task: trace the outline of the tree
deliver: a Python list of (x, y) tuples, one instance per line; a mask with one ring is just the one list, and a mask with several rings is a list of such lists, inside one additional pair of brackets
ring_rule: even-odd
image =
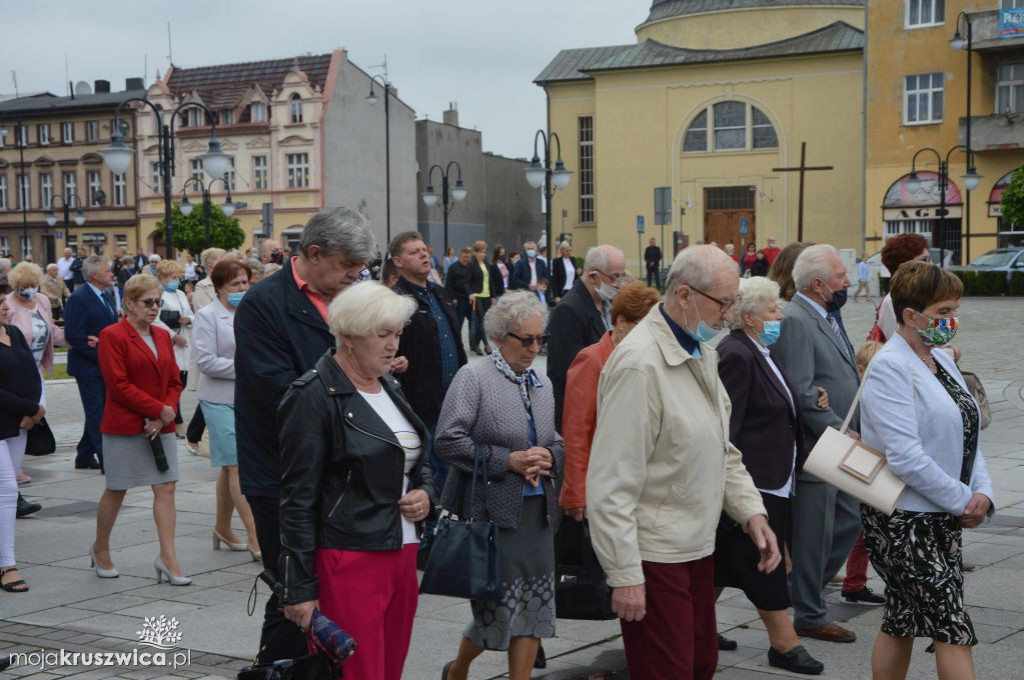
[[(210, 207), (210, 221), (209, 242), (207, 242), (207, 232), (203, 204), (195, 204), (192, 213), (187, 217), (180, 212), (179, 205), (175, 203), (172, 210), (172, 228), (173, 244), (176, 249), (186, 249), (192, 253), (200, 253), (205, 247), (216, 247), (225, 249), (238, 248), (245, 240), (246, 236), (237, 218), (226, 216), (218, 205), (214, 203)], [(162, 236), (164, 232), (164, 220), (159, 220), (156, 226)]]
[(1004, 191), (1002, 195), (1002, 220), (1007, 223), (1018, 225), (1024, 225), (1024, 166), (1014, 172), (1010, 185)]

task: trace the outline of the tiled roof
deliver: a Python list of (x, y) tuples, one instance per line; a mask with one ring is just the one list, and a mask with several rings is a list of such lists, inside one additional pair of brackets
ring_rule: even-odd
[(107, 93), (58, 97), (54, 96), (36, 96), (0, 102), (0, 112), (19, 112), (25, 114), (44, 114), (48, 111), (69, 110), (86, 108), (107, 107), (114, 109), (116, 105), (128, 98), (145, 96), (145, 90), (140, 89), (113, 93)]
[(287, 73), (296, 65), (308, 76), (311, 86), (323, 89), (332, 55), (328, 54), (303, 56), (282, 59), (192, 68), (173, 68), (168, 87), (175, 96), (180, 96), (196, 91), (207, 106), (214, 110), (228, 108), (236, 104), (239, 97), (253, 84), (257, 84), (267, 96), (280, 87)]
[(818, 6), (843, 6), (864, 7), (864, 0), (653, 0), (650, 13), (645, 23), (678, 16), (736, 9), (743, 9), (765, 7), (783, 7), (813, 5)]
[(538, 84), (557, 81), (588, 80), (589, 76), (585, 75), (582, 70), (607, 60), (634, 47), (634, 43), (627, 45), (562, 50), (536, 78), (534, 82)]

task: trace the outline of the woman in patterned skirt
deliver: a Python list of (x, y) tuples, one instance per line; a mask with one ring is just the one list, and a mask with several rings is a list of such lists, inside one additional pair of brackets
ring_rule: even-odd
[(903, 264), (892, 277), (890, 293), (899, 328), (869, 366), (861, 409), (861, 433), (864, 443), (884, 453), (893, 471), (908, 485), (891, 517), (865, 505), (862, 510), (865, 540), (872, 564), (886, 584), (885, 611), (871, 660), (874, 679), (906, 678), (915, 636), (934, 639), (939, 679), (969, 680), (975, 677), (971, 647), (978, 641), (964, 605), (961, 545), (962, 529), (977, 527), (994, 511), (992, 486), (979, 446), (979, 410), (952, 358), (937, 348), (950, 343), (957, 329), (956, 315), (963, 288), (959, 278), (931, 263), (914, 261)]
[(498, 600), (472, 600), (473, 621), (464, 632), (457, 658), (445, 666), (441, 676), (447, 680), (466, 680), (472, 660), (486, 650), (507, 650), (510, 680), (529, 679), (541, 639), (555, 636), (554, 563), (554, 525), (560, 515), (553, 481), (564, 462), (563, 441), (554, 426), (554, 399), (549, 381), (530, 368), (545, 339), (546, 308), (532, 292), (516, 291), (502, 296), (486, 314), (483, 327), (496, 348), (489, 356), (461, 367), (448, 390), (439, 417), (435, 446), (439, 455), (452, 467), (442, 495), (442, 506), (464, 518), (472, 506), (479, 510), (484, 492), (479, 484), (474, 500), (459, 494), (459, 488), (469, 489), (476, 451), (484, 453), (489, 483), (489, 517), (500, 528), (499, 541), (501, 577), (505, 591)]

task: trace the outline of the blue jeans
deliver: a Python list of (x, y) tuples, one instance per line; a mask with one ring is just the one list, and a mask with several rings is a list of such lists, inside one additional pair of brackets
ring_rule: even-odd
[(100, 431), (100, 425), (105, 405), (105, 384), (101, 375), (93, 377), (76, 377), (76, 381), (82, 403), (85, 416), (85, 423), (82, 436), (77, 446), (76, 462), (83, 462), (91, 460), (94, 453), (101, 464), (103, 460), (102, 449), (102, 437)]
[[(439, 499), (442, 493), (448, 474), (449, 464), (437, 455), (434, 448), (434, 443), (436, 436), (436, 425), (427, 426), (430, 447), (428, 455), (428, 462), (431, 466), (433, 482)], [(429, 550), (431, 544), (434, 537), (434, 531), (436, 527), (436, 520), (427, 520), (424, 526), (424, 533), (420, 543), (420, 551)]]

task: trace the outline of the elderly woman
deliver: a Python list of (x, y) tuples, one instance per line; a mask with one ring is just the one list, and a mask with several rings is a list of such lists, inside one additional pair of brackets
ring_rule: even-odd
[(447, 392), (437, 426), (436, 451), (452, 466), (442, 497), (443, 508), (464, 517), (475, 499), (457, 496), (459, 488), (468, 488), (475, 455), (485, 455), (489, 481), (490, 517), (500, 529), (501, 574), (507, 592), (498, 600), (472, 601), (473, 621), (464, 632), (457, 658), (445, 666), (441, 676), (450, 680), (466, 680), (472, 660), (485, 650), (508, 650), (509, 676), (512, 680), (528, 679), (541, 639), (555, 636), (553, 532), (559, 515), (554, 481), (564, 462), (563, 442), (554, 425), (554, 397), (549, 381), (530, 369), (545, 340), (546, 306), (530, 291), (516, 291), (503, 295), (488, 312), (484, 320), (486, 334), (496, 346), (488, 358), (462, 366)]
[(151, 486), (154, 494), (153, 512), (161, 551), (153, 563), (159, 584), (165, 576), (172, 586), (190, 585), (191, 579), (182, 576), (174, 544), (176, 513), (174, 496), (175, 484), (179, 477), (174, 429), (174, 409), (183, 386), (175, 362), (170, 334), (154, 324), (162, 303), (160, 282), (147, 274), (136, 274), (127, 281), (124, 291), (125, 318), (101, 331), (99, 342), (99, 362), (106, 389), (106, 401), (100, 428), (102, 432), (106, 489), (99, 501), (95, 542), (90, 549), (91, 562), (99, 578), (113, 578), (119, 575), (111, 560), (109, 540), (127, 489), (145, 485)]
[(14, 553), (16, 511), (20, 497), (17, 487), (16, 472), (20, 467), (27, 440), (27, 430), (40, 421), (46, 413), (42, 401), (42, 379), (30, 344), (17, 325), (8, 323), (8, 303), (6, 297), (0, 297), (0, 586), (7, 592), (26, 592), (29, 588), (18, 572)]
[[(193, 334), (195, 359), (199, 372), (199, 401), (210, 437), (210, 464), (220, 470), (216, 486), (216, 519), (212, 535), (213, 547), (216, 551), (223, 542), (233, 551), (249, 550), (255, 560), (260, 560), (261, 554), (250, 508), (239, 487), (234, 408), (235, 372), (235, 341), (233, 325), (234, 313), (251, 284), (250, 264), (239, 260), (222, 259), (213, 269), (211, 276), (218, 297), (215, 302), (202, 308), (196, 315)], [(231, 515), (236, 508), (246, 530), (249, 543), (241, 542), (231, 529)]]
[(801, 252), (812, 244), (808, 242), (794, 242), (789, 244), (779, 252), (771, 263), (767, 276), (771, 280), (779, 284), (780, 290), (780, 299), (785, 302), (789, 302), (797, 292), (792, 273), (797, 259)]
[(345, 662), (346, 675), (363, 680), (400, 680), (411, 636), (418, 595), (416, 559), (422, 523), (428, 516), (435, 497), (427, 456), (428, 432), (401, 394), (398, 382), (388, 374), (404, 327), (417, 307), (413, 301), (374, 282), (362, 282), (335, 297), (328, 309), (329, 325), (338, 345), (320, 358), (314, 368), (295, 381), (282, 400), (277, 417), (282, 462), (279, 571), (283, 584), (284, 616), (307, 631), (315, 607), (344, 628), (359, 642), (359, 652)]
[(612, 300), (610, 315), (614, 326), (602, 336), (600, 341), (583, 349), (572, 362), (567, 375), (563, 421), (565, 457), (564, 471), (559, 499), (560, 506), (577, 521), (584, 520), (586, 505), (586, 478), (591, 446), (597, 420), (597, 390), (601, 372), (615, 348), (661, 299), (656, 290), (636, 281), (622, 286)]
[[(794, 479), (806, 458), (801, 424), (802, 409), (783, 367), (768, 349), (779, 338), (782, 316), (779, 307), (779, 285), (761, 276), (742, 280), (731, 323), (732, 332), (717, 346), (719, 357), (718, 373), (731, 401), (730, 442), (742, 452), (743, 462), (760, 494), (781, 551), (790, 543), (791, 498), (794, 493)], [(716, 533), (714, 565), (716, 596), (726, 587), (740, 588), (755, 606), (766, 628), (770, 643), (768, 654), (769, 665), (804, 674), (820, 674), (824, 668), (800, 643), (787, 612), (790, 603), (786, 572), (782, 569), (767, 573), (757, 570), (760, 554), (739, 525), (723, 515)], [(819, 406), (827, 407), (827, 396), (821, 388)], [(720, 638), (720, 646), (735, 649), (735, 644)]]
[(951, 357), (939, 348), (951, 342), (957, 330), (957, 312), (963, 288), (959, 278), (928, 262), (907, 262), (892, 274), (890, 293), (899, 328), (872, 361), (866, 378), (861, 410), (861, 437), (865, 444), (884, 453), (891, 470), (908, 485), (891, 517), (863, 504), (860, 511), (871, 564), (886, 584), (884, 613), (872, 656), (872, 672), (876, 678), (906, 678), (915, 636), (934, 639), (938, 678), (975, 678), (971, 647), (979, 642), (964, 604), (962, 564), (962, 529), (978, 527), (994, 510), (994, 493), (979, 445), (979, 408)]
[[(174, 356), (180, 375), (180, 380), (183, 386), (187, 385), (190, 357), (191, 326), (194, 315), (187, 296), (180, 288), (181, 267), (176, 260), (162, 260), (156, 266), (158, 279), (162, 289), (161, 295), (162, 305), (154, 325), (167, 331), (171, 334), (174, 350)], [(175, 404), (175, 422), (178, 426), (176, 430), (179, 437), (184, 438), (183, 420), (180, 413), (180, 406)]]

